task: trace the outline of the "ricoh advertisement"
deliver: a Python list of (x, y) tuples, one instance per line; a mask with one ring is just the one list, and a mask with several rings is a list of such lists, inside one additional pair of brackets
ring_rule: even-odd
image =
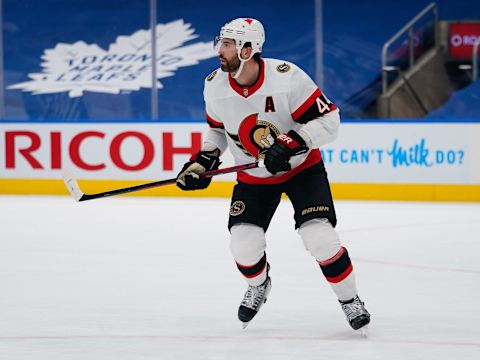
[[(174, 177), (187, 159), (201, 147), (203, 135), (207, 128), (206, 123), (194, 123), (132, 124), (107, 123), (83, 124), (51, 124), (47, 127), (39, 124), (4, 124), (0, 133), (0, 139), (4, 146), (0, 147), (0, 178), (28, 178), (59, 179), (63, 168), (70, 168), (82, 179), (117, 179), (148, 180)], [(480, 184), (480, 164), (477, 160), (480, 156), (480, 145), (477, 140), (480, 136), (480, 123), (471, 122), (461, 123), (366, 123), (362, 124), (347, 122), (341, 125), (339, 138), (321, 149), (322, 154), (331, 182), (346, 183), (456, 184)], [(214, 180), (218, 181), (233, 181), (235, 175), (224, 175)], [(223, 158), (223, 167), (232, 164), (231, 156), (227, 153)]]

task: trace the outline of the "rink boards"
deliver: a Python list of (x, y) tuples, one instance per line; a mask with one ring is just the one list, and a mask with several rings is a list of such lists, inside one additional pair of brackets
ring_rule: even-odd
[[(97, 123), (1, 123), (0, 128), (0, 194), (66, 194), (61, 175), (63, 168), (71, 169), (78, 179), (83, 190), (87, 192), (98, 192), (154, 180), (173, 178), (192, 153), (200, 148), (206, 128), (205, 124), (198, 122), (133, 123), (116, 121)], [(337, 141), (321, 147), (335, 199), (439, 200), (452, 201), (480, 201), (480, 122), (468, 120), (451, 122), (425, 121), (383, 121), (374, 120), (365, 122), (343, 121)], [(216, 178), (207, 191), (181, 192), (174, 186), (167, 186), (136, 193), (140, 195), (188, 196), (229, 196), (236, 175), (223, 175)], [(223, 157), (223, 167), (234, 164), (228, 151)]]

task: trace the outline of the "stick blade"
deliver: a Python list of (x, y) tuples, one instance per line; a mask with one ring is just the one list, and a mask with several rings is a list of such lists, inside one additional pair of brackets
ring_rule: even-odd
[(75, 177), (74, 176), (72, 171), (68, 169), (65, 169), (62, 173), (63, 179), (66, 186), (72, 197), (77, 201), (81, 201), (81, 200), (84, 195), (79, 186)]

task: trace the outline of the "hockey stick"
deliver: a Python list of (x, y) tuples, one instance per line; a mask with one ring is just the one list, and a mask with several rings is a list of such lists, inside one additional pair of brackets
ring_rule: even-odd
[[(84, 193), (80, 188), (75, 177), (73, 175), (71, 171), (65, 170), (63, 173), (63, 178), (66, 186), (73, 198), (78, 202), (83, 201), (90, 200), (124, 194), (157, 187), (176, 183), (176, 178), (167, 179), (124, 188), (117, 189), (104, 192), (89, 194)], [(259, 166), (258, 162), (257, 162), (208, 171), (201, 175), (204, 177), (212, 177), (218, 175), (230, 173), (255, 168)]]

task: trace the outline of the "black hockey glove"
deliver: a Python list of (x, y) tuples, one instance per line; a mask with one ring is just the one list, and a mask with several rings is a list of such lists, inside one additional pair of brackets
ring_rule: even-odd
[(291, 130), (286, 134), (279, 135), (272, 146), (267, 151), (265, 155), (264, 163), (268, 171), (274, 175), (278, 172), (291, 170), (291, 166), (288, 162), (292, 156), (302, 154), (308, 151), (308, 147), (302, 137), (295, 131)]
[(199, 175), (203, 174), (205, 171), (216, 170), (221, 163), (218, 156), (214, 154), (219, 150), (211, 152), (201, 151), (192, 156), (189, 162), (184, 165), (177, 177), (176, 185), (183, 190), (198, 190), (207, 188), (212, 180), (211, 177), (203, 177)]

